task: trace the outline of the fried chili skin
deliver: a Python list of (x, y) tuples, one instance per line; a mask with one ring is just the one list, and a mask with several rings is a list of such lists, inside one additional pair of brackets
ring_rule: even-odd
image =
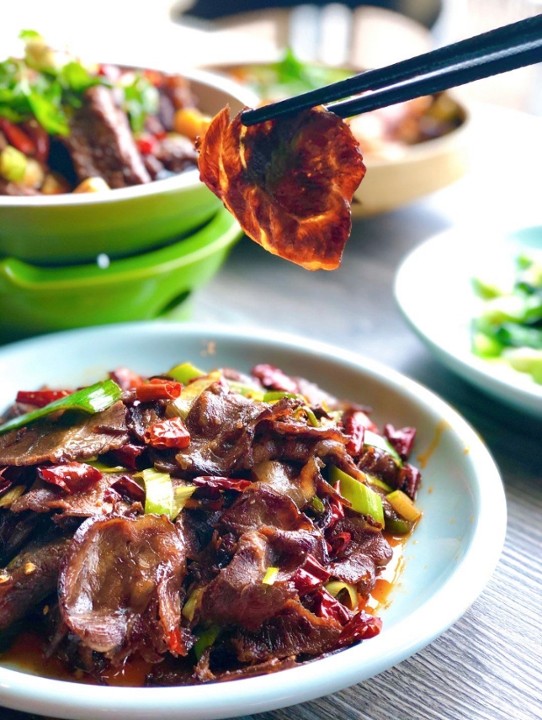
[(358, 143), (347, 124), (333, 113), (319, 107), (297, 114), (247, 127), (241, 123), (241, 113), (230, 120), (229, 108), (224, 108), (214, 117), (205, 135), (199, 142), (199, 168), (201, 180), (219, 197), (230, 212), (236, 217), (246, 234), (268, 251), (310, 270), (334, 270), (340, 265), (344, 248), (351, 231), (351, 204), (353, 195), (365, 175), (365, 167)]

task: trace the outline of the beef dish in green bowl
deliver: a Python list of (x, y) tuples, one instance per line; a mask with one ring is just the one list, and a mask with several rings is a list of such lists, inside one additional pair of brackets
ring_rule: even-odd
[(201, 183), (196, 163), (195, 136), (205, 128), (205, 119), (229, 104), (234, 112), (254, 102), (253, 92), (231, 80), (205, 71), (179, 72), (103, 64), (90, 67), (50, 49), (31, 33), (26, 39), (26, 56), (0, 61), (0, 75), (6, 90), (0, 101), (0, 255), (40, 265), (92, 263), (102, 252), (114, 259), (157, 248), (198, 228), (211, 219), (221, 205), (215, 196)]

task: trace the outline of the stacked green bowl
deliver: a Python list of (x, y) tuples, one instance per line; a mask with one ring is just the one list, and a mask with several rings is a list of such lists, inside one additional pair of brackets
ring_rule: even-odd
[[(238, 225), (201, 181), (196, 168), (172, 177), (147, 184), (95, 193), (21, 197), (0, 196), (0, 342), (63, 329), (108, 323), (151, 319), (165, 316), (184, 317), (191, 292), (206, 283), (219, 269), (231, 248), (242, 234)], [(231, 80), (203, 71), (191, 71), (187, 76), (202, 112), (212, 116), (227, 104), (233, 112), (255, 103), (252, 93)]]

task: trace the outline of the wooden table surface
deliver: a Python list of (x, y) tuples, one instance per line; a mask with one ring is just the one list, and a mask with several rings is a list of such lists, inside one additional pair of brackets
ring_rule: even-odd
[[(235, 248), (222, 272), (195, 298), (193, 318), (279, 329), (334, 343), (385, 362), (429, 387), (458, 409), (483, 437), (500, 468), (507, 497), (509, 520), (503, 555), (488, 585), (464, 616), (451, 628), (420, 652), (376, 677), (336, 694), (292, 707), (256, 715), (247, 706), (245, 720), (309, 720), (333, 718), (345, 720), (541, 720), (542, 711), (542, 423), (509, 408), (464, 382), (438, 363), (407, 326), (394, 301), (392, 288), (395, 271), (406, 253), (427, 238), (458, 223), (479, 224), (482, 232), (492, 232), (509, 223), (542, 222), (540, 152), (541, 120), (496, 112), (490, 134), (479, 140), (488, 152), (481, 164), (479, 156), (469, 177), (425, 200), (385, 215), (356, 221), (341, 269), (333, 273), (310, 273), (270, 256), (246, 239)], [(26, 714), (0, 708), (1, 720), (30, 720)]]

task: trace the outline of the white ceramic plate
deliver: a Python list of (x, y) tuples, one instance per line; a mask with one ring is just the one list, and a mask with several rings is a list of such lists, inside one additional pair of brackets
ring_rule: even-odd
[(10, 403), (17, 389), (37, 387), (44, 382), (65, 384), (96, 381), (107, 370), (123, 364), (145, 373), (163, 371), (179, 361), (190, 360), (208, 369), (225, 365), (247, 370), (257, 362), (270, 362), (293, 374), (301, 374), (340, 396), (372, 405), (376, 422), (391, 421), (397, 426), (414, 425), (418, 430), (415, 456), (423, 469), (424, 483), (418, 501), (425, 515), (406, 548), (405, 568), (382, 615), (385, 627), (379, 636), (332, 656), (280, 673), (208, 686), (173, 688), (127, 688), (95, 687), (29, 676), (19, 671), (0, 666), (0, 705), (59, 717), (86, 720), (110, 720), (114, 718), (207, 720), (262, 712), (322, 696), (370, 678), (415, 653), (455, 622), (478, 596), (496, 565), (503, 544), (506, 521), (506, 505), (498, 470), (478, 436), (457, 413), (429, 391), (393, 371), (357, 355), (308, 340), (249, 329), (245, 331), (209, 326), (142, 323), (72, 331), (17, 343), (0, 351), (0, 407)]
[(481, 275), (486, 279), (505, 280), (513, 275), (515, 257), (520, 249), (526, 250), (530, 247), (542, 248), (542, 227), (533, 227), (501, 235), (467, 230), (451, 230), (430, 239), (417, 248), (404, 260), (397, 273), (395, 283), (395, 297), (406, 319), (419, 336), (442, 362), (480, 389), (516, 408), (542, 417), (542, 386), (533, 381), (529, 375), (514, 370), (505, 364), (480, 358), (471, 353), (470, 323), (479, 311), (481, 302), (473, 292), (472, 279)]

